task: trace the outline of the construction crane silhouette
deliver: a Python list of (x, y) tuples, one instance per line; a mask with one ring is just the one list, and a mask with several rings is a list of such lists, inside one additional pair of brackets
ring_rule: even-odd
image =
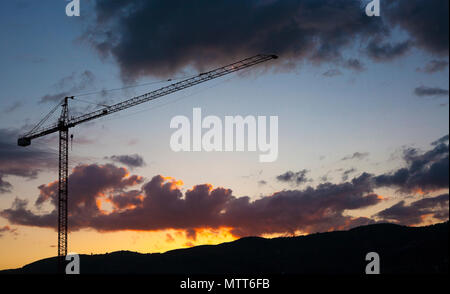
[[(64, 259), (67, 254), (68, 242), (67, 236), (68, 230), (68, 163), (69, 129), (74, 127), (82, 123), (106, 116), (132, 107), (170, 94), (225, 75), (277, 58), (277, 55), (268, 55), (260, 54), (198, 75), (153, 91), (124, 101), (77, 117), (69, 117), (69, 109), (68, 105), (69, 99), (74, 99), (74, 96), (66, 97), (45, 117), (30, 131), (18, 139), (18, 145), (24, 147), (30, 145), (32, 140), (41, 137), (57, 132), (59, 132), (59, 159), (58, 214), (58, 259), (59, 271), (63, 272)], [(62, 110), (58, 122), (47, 127), (42, 127), (43, 125), (60, 106), (62, 106)]]

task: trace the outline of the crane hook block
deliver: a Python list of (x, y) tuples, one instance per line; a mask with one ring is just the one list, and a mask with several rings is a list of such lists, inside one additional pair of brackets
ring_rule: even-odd
[(26, 147), (27, 146), (31, 145), (31, 140), (27, 138), (19, 138), (18, 141), (18, 146)]

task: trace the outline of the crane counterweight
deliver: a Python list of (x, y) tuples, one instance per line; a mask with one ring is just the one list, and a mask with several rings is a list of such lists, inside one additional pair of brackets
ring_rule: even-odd
[(19, 138), (18, 141), (18, 146), (25, 147), (31, 145), (31, 139), (25, 138)]

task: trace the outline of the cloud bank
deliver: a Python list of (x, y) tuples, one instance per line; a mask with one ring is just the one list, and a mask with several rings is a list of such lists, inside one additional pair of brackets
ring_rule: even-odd
[(57, 164), (57, 156), (50, 152), (31, 146), (26, 149), (17, 145), (16, 139), (18, 138), (18, 134), (16, 131), (7, 129), (0, 129), (0, 194), (10, 192), (13, 186), (8, 182), (7, 177), (11, 176), (15, 176), (27, 179), (35, 179), (41, 171), (55, 168)]
[[(169, 177), (158, 175), (144, 183), (144, 178), (138, 175), (133, 175), (125, 168), (110, 164), (100, 164), (80, 165), (75, 167), (69, 177), (69, 213), (70, 229), (74, 231), (86, 228), (94, 229), (102, 232), (128, 230), (155, 231), (169, 229), (185, 230), (193, 239), (196, 230), (206, 228), (214, 229), (224, 227), (230, 228), (232, 234), (238, 237), (263, 234), (304, 232), (309, 233), (349, 228), (381, 221), (388, 221), (413, 225), (420, 223), (427, 215), (439, 220), (448, 219), (448, 193), (432, 197), (426, 195), (449, 188), (449, 158), (448, 135), (432, 143), (432, 149), (425, 152), (412, 148), (405, 149), (403, 155), (405, 166), (391, 172), (377, 175), (364, 172), (350, 180), (337, 184), (326, 182), (313, 187), (309, 186), (303, 189), (283, 190), (255, 199), (248, 197), (236, 197), (231, 190), (206, 184), (197, 185), (182, 193), (182, 182)], [(9, 209), (1, 210), (0, 215), (12, 224), (51, 228), (56, 228), (56, 209), (44, 214), (41, 209), (46, 204), (56, 207), (58, 181), (51, 183), (39, 186), (40, 194), (30, 210), (28, 201), (17, 198)], [(394, 188), (402, 194), (425, 194), (424, 198), (408, 204), (402, 201), (370, 217), (352, 217), (347, 213), (354, 210), (372, 207), (382, 202), (384, 198), (376, 193), (376, 188)], [(295, 183), (304, 182), (306, 171), (288, 172), (279, 176), (278, 180)], [(356, 170), (347, 170), (346, 177)]]
[[(112, 56), (120, 67), (124, 80), (136, 78), (143, 75), (160, 76), (170, 76), (190, 66), (200, 71), (207, 68), (259, 53), (274, 53), (284, 57), (275, 66), (281, 68), (291, 67), (304, 60), (314, 63), (333, 62), (359, 70), (363, 68), (362, 64), (353, 60), (349, 62), (345, 50), (356, 46), (362, 49), (363, 54), (375, 61), (386, 62), (407, 54), (413, 47), (438, 56), (448, 56), (448, 7), (448, 0), (411, 0), (383, 1), (383, 17), (367, 17), (359, 0), (284, 0), (260, 1), (248, 0), (234, 1), (220, 0), (214, 1), (200, 0), (193, 4), (187, 1), (177, 0), (170, 1), (156, 0), (119, 1), (97, 0), (95, 4), (96, 19), (82, 37), (103, 56)], [(392, 31), (398, 28), (405, 32), (406, 40), (392, 41)]]

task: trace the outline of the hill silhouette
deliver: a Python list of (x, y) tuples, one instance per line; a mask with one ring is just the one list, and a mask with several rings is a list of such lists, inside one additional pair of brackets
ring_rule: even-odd
[[(366, 265), (365, 257), (368, 252), (376, 251), (380, 255), (381, 273), (448, 273), (448, 222), (424, 227), (409, 227), (390, 224), (378, 224), (359, 227), (346, 231), (339, 231), (313, 234), (305, 236), (266, 239), (257, 237), (249, 237), (217, 245), (207, 245), (169, 251), (165, 253), (143, 254), (126, 251), (121, 251), (98, 255), (80, 255), (80, 274), (364, 274)], [(4, 274), (41, 274), (56, 273), (56, 257), (40, 260), (17, 269), (0, 271)]]

